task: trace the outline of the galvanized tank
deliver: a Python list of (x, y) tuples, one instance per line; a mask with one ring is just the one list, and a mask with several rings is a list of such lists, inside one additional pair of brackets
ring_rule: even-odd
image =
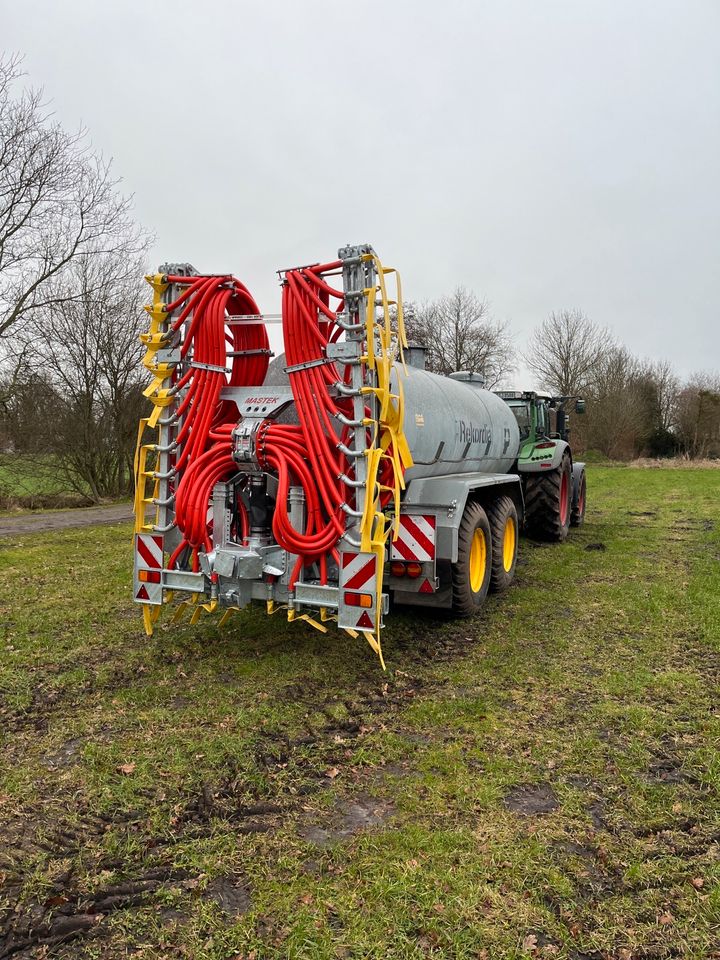
[[(415, 466), (405, 473), (406, 480), (417, 478), (469, 472), (506, 473), (511, 470), (519, 451), (519, 427), (508, 405), (493, 393), (482, 388), (482, 381), (477, 374), (462, 372), (446, 377), (431, 373), (420, 367), (408, 365), (406, 374), (396, 365), (391, 376), (391, 389), (397, 393), (399, 375), (404, 390), (405, 404), (405, 431)], [(290, 379), (285, 372), (285, 355), (281, 354), (271, 362), (265, 382), (266, 386), (287, 386)], [(292, 405), (279, 416), (279, 423), (298, 423), (297, 412)]]
[(405, 399), (405, 432), (415, 465), (405, 474), (407, 479), (471, 472), (508, 473), (511, 469), (519, 451), (519, 427), (508, 405), (493, 393), (482, 388), (482, 381), (474, 374), (462, 372), (449, 377), (440, 376), (409, 365), (406, 375), (396, 367), (391, 382), (395, 393), (398, 375), (401, 380)]

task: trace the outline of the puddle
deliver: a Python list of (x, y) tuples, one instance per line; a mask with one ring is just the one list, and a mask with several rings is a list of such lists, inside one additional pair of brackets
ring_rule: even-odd
[(71, 739), (66, 742), (56, 751), (45, 756), (45, 765), (51, 770), (69, 766), (77, 760), (82, 744), (81, 739)]
[(251, 906), (251, 900), (249, 891), (245, 885), (241, 883), (237, 884), (227, 878), (216, 878), (208, 884), (203, 893), (204, 898), (214, 901), (224, 913), (231, 917), (237, 917), (247, 913)]
[(324, 826), (310, 824), (300, 827), (299, 834), (302, 838), (320, 847), (324, 847), (340, 841), (346, 840), (358, 833), (381, 825), (389, 819), (394, 811), (394, 806), (389, 801), (363, 794), (342, 802), (329, 816), (330, 822)]
[(559, 808), (559, 803), (554, 792), (549, 784), (544, 784), (520, 785), (512, 789), (503, 800), (504, 805), (509, 811), (526, 816), (532, 816), (551, 812)]

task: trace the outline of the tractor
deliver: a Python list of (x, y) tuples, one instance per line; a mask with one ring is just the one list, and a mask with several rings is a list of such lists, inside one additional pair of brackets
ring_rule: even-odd
[(570, 432), (568, 406), (573, 401), (575, 413), (585, 413), (585, 401), (579, 397), (546, 395), (531, 391), (494, 391), (511, 409), (519, 426), (520, 445), (516, 462), (512, 469), (521, 477), (524, 499), (524, 529), (529, 535), (538, 539), (557, 542), (565, 540), (571, 526), (579, 526), (584, 522), (586, 502), (586, 475), (584, 462), (574, 462), (569, 441)]

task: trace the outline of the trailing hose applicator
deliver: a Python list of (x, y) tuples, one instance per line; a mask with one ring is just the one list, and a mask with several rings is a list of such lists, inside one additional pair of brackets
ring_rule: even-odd
[[(400, 296), (394, 323), (385, 286), (385, 270), (370, 248), (346, 248), (335, 261), (282, 272), (282, 314), (287, 387), (257, 390), (266, 378), (270, 353), (265, 321), (247, 288), (232, 276), (199, 276), (189, 267), (167, 267), (147, 280), (154, 289), (150, 331), (141, 338), (148, 349), (143, 362), (155, 377), (145, 393), (156, 408), (141, 424), (136, 461), (136, 599), (142, 603), (148, 633), (169, 593), (190, 592), (181, 609), (195, 603), (194, 618), (203, 610), (240, 609), (253, 599), (264, 599), (270, 612), (285, 605), (290, 620), (301, 618), (321, 629), (333, 618), (352, 633), (364, 632), (378, 653), (382, 611), (382, 579), (388, 531), (384, 510), (391, 501), (398, 516), (404, 471), (412, 462), (402, 431), (402, 391), (392, 392), (389, 378), (395, 354), (405, 343)], [(358, 603), (348, 590), (350, 613), (340, 596), (343, 565), (358, 555), (370, 567)], [(143, 442), (146, 428), (158, 430), (156, 443)], [(145, 516), (150, 505), (157, 507), (153, 523)], [(343, 289), (332, 286), (332, 277), (342, 277)], [(291, 406), (295, 414), (289, 423), (283, 415)]]

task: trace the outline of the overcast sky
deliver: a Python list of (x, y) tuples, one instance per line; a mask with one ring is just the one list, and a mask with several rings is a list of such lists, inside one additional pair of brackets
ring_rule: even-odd
[(682, 373), (720, 367), (720, 0), (392, 0), (343, 3), (338, 0), (203, 2), (0, 0), (0, 38), (4, 49), (22, 51), (30, 81), (44, 87), (58, 115), (69, 127), (84, 123), (135, 199), (137, 218), (157, 235), (154, 260), (190, 260), (201, 272), (232, 271), (250, 287), (265, 312), (280, 309), (275, 269), (330, 258), (345, 242), (371, 242), (385, 261), (401, 270), (407, 299), (433, 298), (463, 283), (490, 301), (495, 318), (508, 321), (520, 348), (532, 327), (554, 309), (578, 306), (644, 356), (671, 359)]

